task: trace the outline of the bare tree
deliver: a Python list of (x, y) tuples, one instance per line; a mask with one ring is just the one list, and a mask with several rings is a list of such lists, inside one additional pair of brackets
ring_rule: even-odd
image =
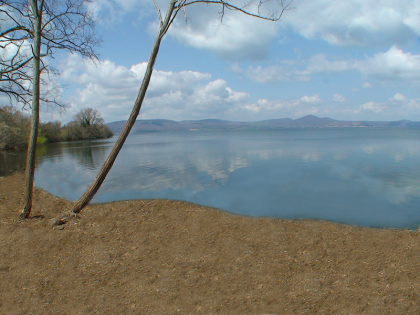
[(104, 124), (105, 122), (100, 112), (92, 108), (82, 109), (82, 110), (74, 116), (74, 120), (65, 126), (66, 136), (68, 140), (83, 139), (90, 139), (107, 138), (113, 135), (112, 131)]
[(28, 44), (28, 36), (27, 31), (18, 25), (13, 25), (12, 17), (13, 13), (5, 3), (1, 0), (0, 5), (0, 65), (0, 92), (8, 95), (12, 104), (13, 101), (22, 103), (26, 105), (30, 102), (31, 92), (28, 82), (32, 82), (32, 76), (27, 73), (32, 58), (30, 51), (30, 47)]
[[(256, 2), (251, 1), (242, 6), (237, 6), (230, 2), (222, 0), (171, 0), (168, 7), (164, 19), (156, 0), (153, 0), (159, 17), (159, 30), (150, 56), (145, 74), (138, 95), (136, 99), (130, 116), (123, 130), (97, 176), (88, 189), (79, 200), (74, 203), (71, 210), (60, 215), (52, 221), (52, 225), (58, 225), (65, 224), (72, 216), (76, 216), (92, 199), (99, 189), (113, 165), (139, 114), (151, 77), (162, 39), (168, 31), (180, 11), (184, 12), (185, 19), (187, 22), (186, 7), (196, 4), (217, 5), (221, 6), (220, 17), (222, 23), (226, 10), (236, 11), (250, 16), (256, 18), (272, 21), (279, 21), (285, 11), (289, 9), (293, 0), (287, 0), (287, 4), (282, 0), (260, 0)], [(262, 13), (262, 6), (275, 2), (279, 6), (278, 10), (269, 10), (267, 14)]]
[(74, 116), (74, 120), (79, 123), (82, 127), (85, 127), (104, 123), (104, 119), (101, 117), (101, 113), (97, 110), (90, 108), (86, 108), (88, 109), (83, 109), (78, 113)]
[[(55, 50), (59, 49), (81, 54), (84, 57), (97, 58), (93, 49), (100, 41), (94, 33), (94, 22), (86, 6), (91, 0), (1, 0), (0, 5), (0, 15), (3, 23), (6, 27), (1, 33), (1, 39), (0, 44), (7, 49), (9, 55), (3, 58), (2, 69), (2, 76), (9, 85), (2, 91), (19, 101), (28, 103), (28, 97), (32, 98), (30, 104), (32, 110), (31, 129), (28, 148), (26, 168), (26, 176), (24, 198), (24, 207), (20, 217), (25, 218), (29, 217), (32, 206), (33, 184), (34, 179), (36, 143), (39, 123), (39, 111), (41, 96), (41, 73), (51, 69), (44, 58), (53, 56)], [(32, 63), (31, 72), (25, 71), (28, 64)], [(30, 82), (30, 89), (24, 83)]]
[[(23, 108), (31, 107), (33, 87), (33, 61), (34, 57), (33, 48), (34, 33), (26, 26), (29, 16), (24, 14), (28, 9), (24, 7), (31, 5), (26, 1), (8, 1), (0, 0), (0, 93), (7, 95), (10, 100), (10, 104), (21, 104)], [(42, 87), (40, 94), (41, 103), (57, 105), (64, 108), (64, 104), (60, 103), (57, 98), (60, 87), (51, 77), (58, 73), (49, 65), (44, 65), (41, 70), (40, 83)], [(47, 56), (42, 54), (41, 58)]]

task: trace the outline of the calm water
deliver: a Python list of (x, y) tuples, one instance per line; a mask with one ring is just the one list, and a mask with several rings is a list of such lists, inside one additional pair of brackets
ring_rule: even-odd
[[(169, 133), (134, 135), (130, 137), (94, 201), (103, 202), (128, 199), (159, 198), (183, 200), (219, 208), (238, 214), (287, 218), (313, 218), (364, 226), (417, 228), (420, 224), (420, 130), (325, 129), (315, 130), (253, 131)], [(76, 200), (87, 188), (94, 178), (110, 150), (115, 139), (101, 141), (64, 143), (46, 146), (40, 149), (36, 177), (36, 185), (67, 199)]]

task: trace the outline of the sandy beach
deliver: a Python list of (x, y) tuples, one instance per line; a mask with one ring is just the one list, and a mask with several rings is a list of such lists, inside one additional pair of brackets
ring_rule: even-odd
[(90, 205), (83, 210), (79, 218), (71, 221), (61, 229), (51, 227), (50, 220), (65, 209), (70, 202), (35, 188), (32, 218), (25, 221), (18, 220), (22, 199), (22, 174), (16, 174), (0, 178), (0, 314), (275, 314), (420, 314), (420, 240), (419, 231), (364, 228), (311, 220), (286, 220), (243, 217), (189, 203), (163, 200), (139, 200)]

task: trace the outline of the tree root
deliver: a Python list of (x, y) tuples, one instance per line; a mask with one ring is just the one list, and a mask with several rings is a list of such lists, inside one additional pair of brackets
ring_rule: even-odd
[(30, 216), (29, 212), (22, 211), (19, 215), (19, 219), (22, 220), (28, 219)]
[(51, 224), (53, 227), (58, 226), (64, 225), (65, 224), (73, 218), (77, 218), (78, 216), (78, 214), (72, 211), (69, 211), (65, 212), (55, 218), (51, 220)]

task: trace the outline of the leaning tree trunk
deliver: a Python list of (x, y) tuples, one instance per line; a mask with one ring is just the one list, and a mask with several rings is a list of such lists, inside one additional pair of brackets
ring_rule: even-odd
[(130, 116), (124, 128), (109, 155), (95, 179), (81, 198), (73, 205), (71, 210), (59, 216), (52, 221), (52, 225), (61, 225), (66, 223), (70, 217), (78, 214), (92, 199), (100, 188), (108, 173), (112, 167), (131, 130), (138, 116), (150, 82), (155, 62), (156, 61), (162, 39), (172, 22), (172, 15), (176, 1), (177, 0), (172, 0), (170, 4), (164, 21), (161, 23), (159, 32), (156, 39), (150, 56), (144, 78)]
[(29, 217), (31, 212), (32, 206), (33, 188), (35, 168), (36, 147), (37, 141), (39, 121), (40, 88), (40, 60), (41, 38), (42, 8), (38, 9), (37, 0), (32, 0), (31, 2), (33, 14), (35, 15), (34, 35), (33, 60), (33, 87), (32, 106), (31, 127), (27, 152), (27, 156), (25, 174), (24, 208), (20, 215), (20, 217), (24, 219)]

